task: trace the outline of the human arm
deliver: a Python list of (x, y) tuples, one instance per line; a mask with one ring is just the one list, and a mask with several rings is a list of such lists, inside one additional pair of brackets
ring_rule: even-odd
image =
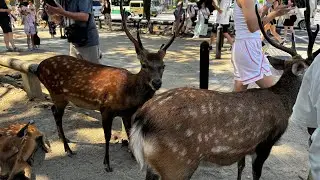
[[(243, 11), (244, 16), (246, 20), (247, 25), (250, 32), (255, 32), (260, 29), (259, 26), (257, 17), (255, 11), (255, 0), (239, 0), (240, 5)], [(287, 5), (279, 5), (277, 8), (266, 16), (262, 17), (262, 24), (264, 25), (268, 23), (276, 17), (281, 16), (285, 14), (290, 11), (291, 8)], [(262, 12), (261, 12), (262, 14), (264, 13)]]
[(12, 11), (9, 9), (1, 9), (0, 7), (0, 12), (5, 12), (10, 13)]
[(220, 13), (222, 13), (222, 9), (221, 11), (220, 7), (218, 7), (215, 1), (216, 0), (212, 0), (212, 6)]
[(49, 15), (50, 14), (56, 14), (61, 16), (65, 16), (66, 17), (74, 20), (79, 21), (87, 22), (89, 19), (89, 14), (85, 12), (72, 12), (64, 10), (62, 6), (59, 4), (57, 4), (57, 7), (50, 6), (49, 4), (46, 4), (46, 9)]

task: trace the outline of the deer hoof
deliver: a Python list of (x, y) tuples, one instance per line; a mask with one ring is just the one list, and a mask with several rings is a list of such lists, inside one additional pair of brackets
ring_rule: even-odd
[(122, 140), (122, 147), (128, 147), (129, 146), (129, 142), (126, 140)]
[(76, 156), (76, 153), (70, 150), (67, 150), (67, 155), (70, 157), (74, 156), (75, 154)]
[(112, 172), (113, 170), (110, 166), (106, 166), (105, 168), (106, 172)]

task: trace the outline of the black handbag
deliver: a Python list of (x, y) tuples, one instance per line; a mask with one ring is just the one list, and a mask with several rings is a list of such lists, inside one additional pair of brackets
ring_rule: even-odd
[(88, 29), (89, 23), (91, 20), (91, 14), (89, 14), (89, 17), (85, 27), (84, 25), (84, 27), (78, 24), (72, 24), (69, 26), (65, 28), (66, 34), (66, 36), (68, 40), (68, 42), (75, 44), (80, 47), (82, 47), (86, 45), (88, 40)]
[(209, 19), (205, 19), (204, 24), (209, 24)]

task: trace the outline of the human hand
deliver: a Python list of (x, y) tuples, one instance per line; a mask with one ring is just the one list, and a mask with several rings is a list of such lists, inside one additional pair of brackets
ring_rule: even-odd
[(5, 12), (10, 13), (11, 13), (12, 10), (10, 9), (6, 9)]
[(64, 14), (65, 10), (63, 8), (60, 4), (57, 4), (57, 7), (52, 6), (48, 4), (46, 4), (45, 9), (46, 10), (48, 14), (52, 15), (54, 14), (58, 14), (60, 15)]
[(224, 12), (220, 9), (218, 9), (218, 13), (222, 14), (220, 13)]
[(291, 10), (294, 9), (290, 6), (292, 5), (281, 5), (277, 6), (274, 10), (274, 11), (276, 15), (276, 17), (285, 15), (286, 14)]

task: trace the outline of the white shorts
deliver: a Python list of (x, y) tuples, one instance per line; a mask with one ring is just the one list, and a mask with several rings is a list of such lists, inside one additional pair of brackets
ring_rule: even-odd
[(261, 41), (260, 39), (236, 39), (233, 46), (232, 51), (232, 56), (231, 60), (233, 64), (234, 70), (234, 74), (235, 80), (242, 81), (243, 85), (247, 85), (255, 82), (261, 79), (265, 76), (270, 76), (272, 75), (269, 62), (264, 54), (263, 55)]
[(35, 26), (31, 25), (33, 26), (29, 25), (25, 25), (24, 28), (24, 30), (25, 34), (29, 35), (33, 35), (36, 34)]

